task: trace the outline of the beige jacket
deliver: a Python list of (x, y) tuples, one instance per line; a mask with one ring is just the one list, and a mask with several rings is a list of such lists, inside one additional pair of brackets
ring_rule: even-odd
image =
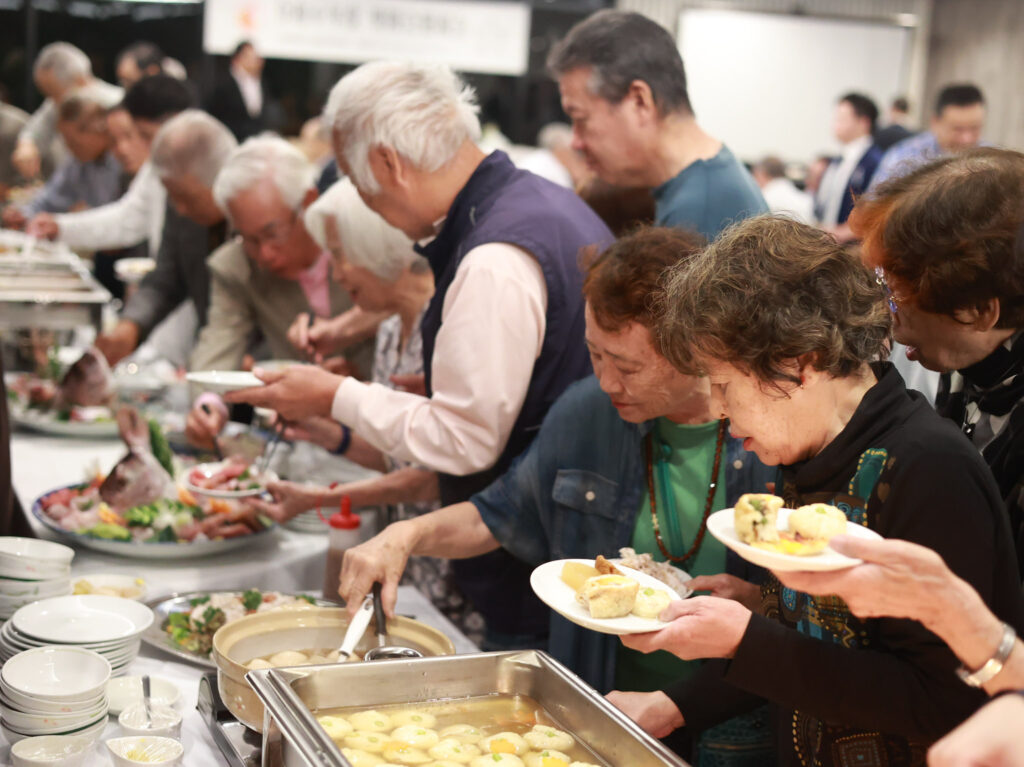
[[(234, 237), (212, 253), (207, 261), (210, 277), (210, 297), (207, 323), (201, 330), (191, 361), (190, 370), (237, 370), (255, 341), (260, 340), (273, 359), (304, 359), (287, 338), (287, 330), (297, 315), (311, 310), (302, 288), (298, 282), (277, 277), (257, 265), (246, 256), (240, 239)], [(374, 340), (370, 338), (345, 351), (345, 356), (357, 365), (360, 377), (366, 378), (372, 371)], [(330, 280), (330, 300), (332, 316), (337, 316), (352, 307), (351, 299), (343, 287)]]

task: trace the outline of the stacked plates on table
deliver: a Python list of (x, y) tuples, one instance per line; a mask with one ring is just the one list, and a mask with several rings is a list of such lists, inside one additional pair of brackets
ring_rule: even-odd
[[(297, 532), (326, 535), (327, 531), (330, 529), (320, 517), (315, 509), (298, 514), (285, 524), (284, 527)], [(330, 516), (326, 512), (325, 517)]]
[(70, 735), (92, 740), (100, 736), (107, 723), (108, 705), (105, 689), (111, 674), (110, 663), (98, 653), (77, 647), (37, 647), (20, 653), (6, 660), (0, 673), (0, 729), (11, 744), (24, 738), (45, 735)]
[(0, 620), (9, 619), (20, 607), (44, 598), (71, 594), (70, 567), (75, 550), (63, 545), (43, 540), (14, 537), (0, 537)]
[(57, 646), (68, 649), (77, 648), (97, 653), (108, 662), (113, 676), (122, 675), (138, 653), (142, 634), (153, 622), (154, 617), (150, 607), (135, 601), (117, 597), (94, 595), (76, 595), (44, 599), (21, 608), (0, 629), (0, 660), (5, 662), (23, 651), (46, 646)]

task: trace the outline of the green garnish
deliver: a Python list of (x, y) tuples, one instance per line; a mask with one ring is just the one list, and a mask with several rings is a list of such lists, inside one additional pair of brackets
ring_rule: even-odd
[(173, 453), (165, 436), (162, 430), (154, 419), (150, 418), (148, 422), (151, 451), (169, 475), (174, 476)]
[(748, 500), (752, 508), (757, 511), (762, 512), (764, 508), (763, 500), (757, 497), (753, 497)]
[(263, 600), (261, 592), (256, 589), (251, 589), (244, 592), (241, 599), (244, 607), (247, 611), (254, 611), (259, 607)]
[(298, 598), (308, 602), (309, 604), (314, 605), (316, 604), (316, 599), (308, 595), (304, 595), (300, 594)]
[(190, 625), (189, 617), (188, 613), (182, 612), (168, 614), (168, 626), (177, 629), (187, 629)]
[(190, 600), (190, 604), (194, 607), (199, 605), (204, 604), (210, 601), (210, 594), (205, 596), (197, 597)]

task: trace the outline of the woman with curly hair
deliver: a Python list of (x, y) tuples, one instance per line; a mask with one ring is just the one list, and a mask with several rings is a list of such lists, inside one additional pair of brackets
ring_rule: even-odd
[[(763, 217), (737, 224), (699, 255), (674, 267), (667, 279), (659, 334), (664, 355), (682, 372), (709, 376), (714, 406), (730, 419), (730, 431), (764, 462), (781, 467), (777, 491), (791, 507), (822, 501), (841, 508), (851, 523), (935, 549), (960, 577), (972, 585), (999, 618), (1022, 628), (1019, 583), (998, 489), (979, 454), (951, 423), (937, 415), (919, 395), (909, 393), (887, 358), (891, 324), (882, 289), (873, 274), (825, 233), (787, 219)], [(923, 764), (928, 746), (981, 706), (985, 696), (957, 679), (955, 655), (920, 624), (889, 618), (859, 619), (836, 597), (817, 597), (787, 589), (772, 577), (762, 588), (763, 615), (733, 601), (706, 596), (674, 603), (661, 617), (674, 619), (660, 632), (623, 638), (627, 645), (646, 652), (664, 648), (683, 658), (726, 658), (670, 692), (688, 727), (700, 729), (763, 698), (775, 704), (779, 764), (897, 767)]]

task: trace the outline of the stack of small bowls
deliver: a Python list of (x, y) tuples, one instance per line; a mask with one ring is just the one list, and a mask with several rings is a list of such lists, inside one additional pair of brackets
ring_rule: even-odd
[(16, 537), (0, 537), (0, 620), (7, 620), (22, 606), (46, 598), (71, 594), (70, 571), (74, 550), (64, 545), (42, 540)]
[(92, 741), (99, 737), (107, 723), (108, 704), (105, 692), (110, 676), (110, 664), (98, 653), (74, 647), (42, 647), (17, 654), (5, 663), (0, 673), (0, 730), (11, 744), (28, 737), (47, 735), (71, 735)]

